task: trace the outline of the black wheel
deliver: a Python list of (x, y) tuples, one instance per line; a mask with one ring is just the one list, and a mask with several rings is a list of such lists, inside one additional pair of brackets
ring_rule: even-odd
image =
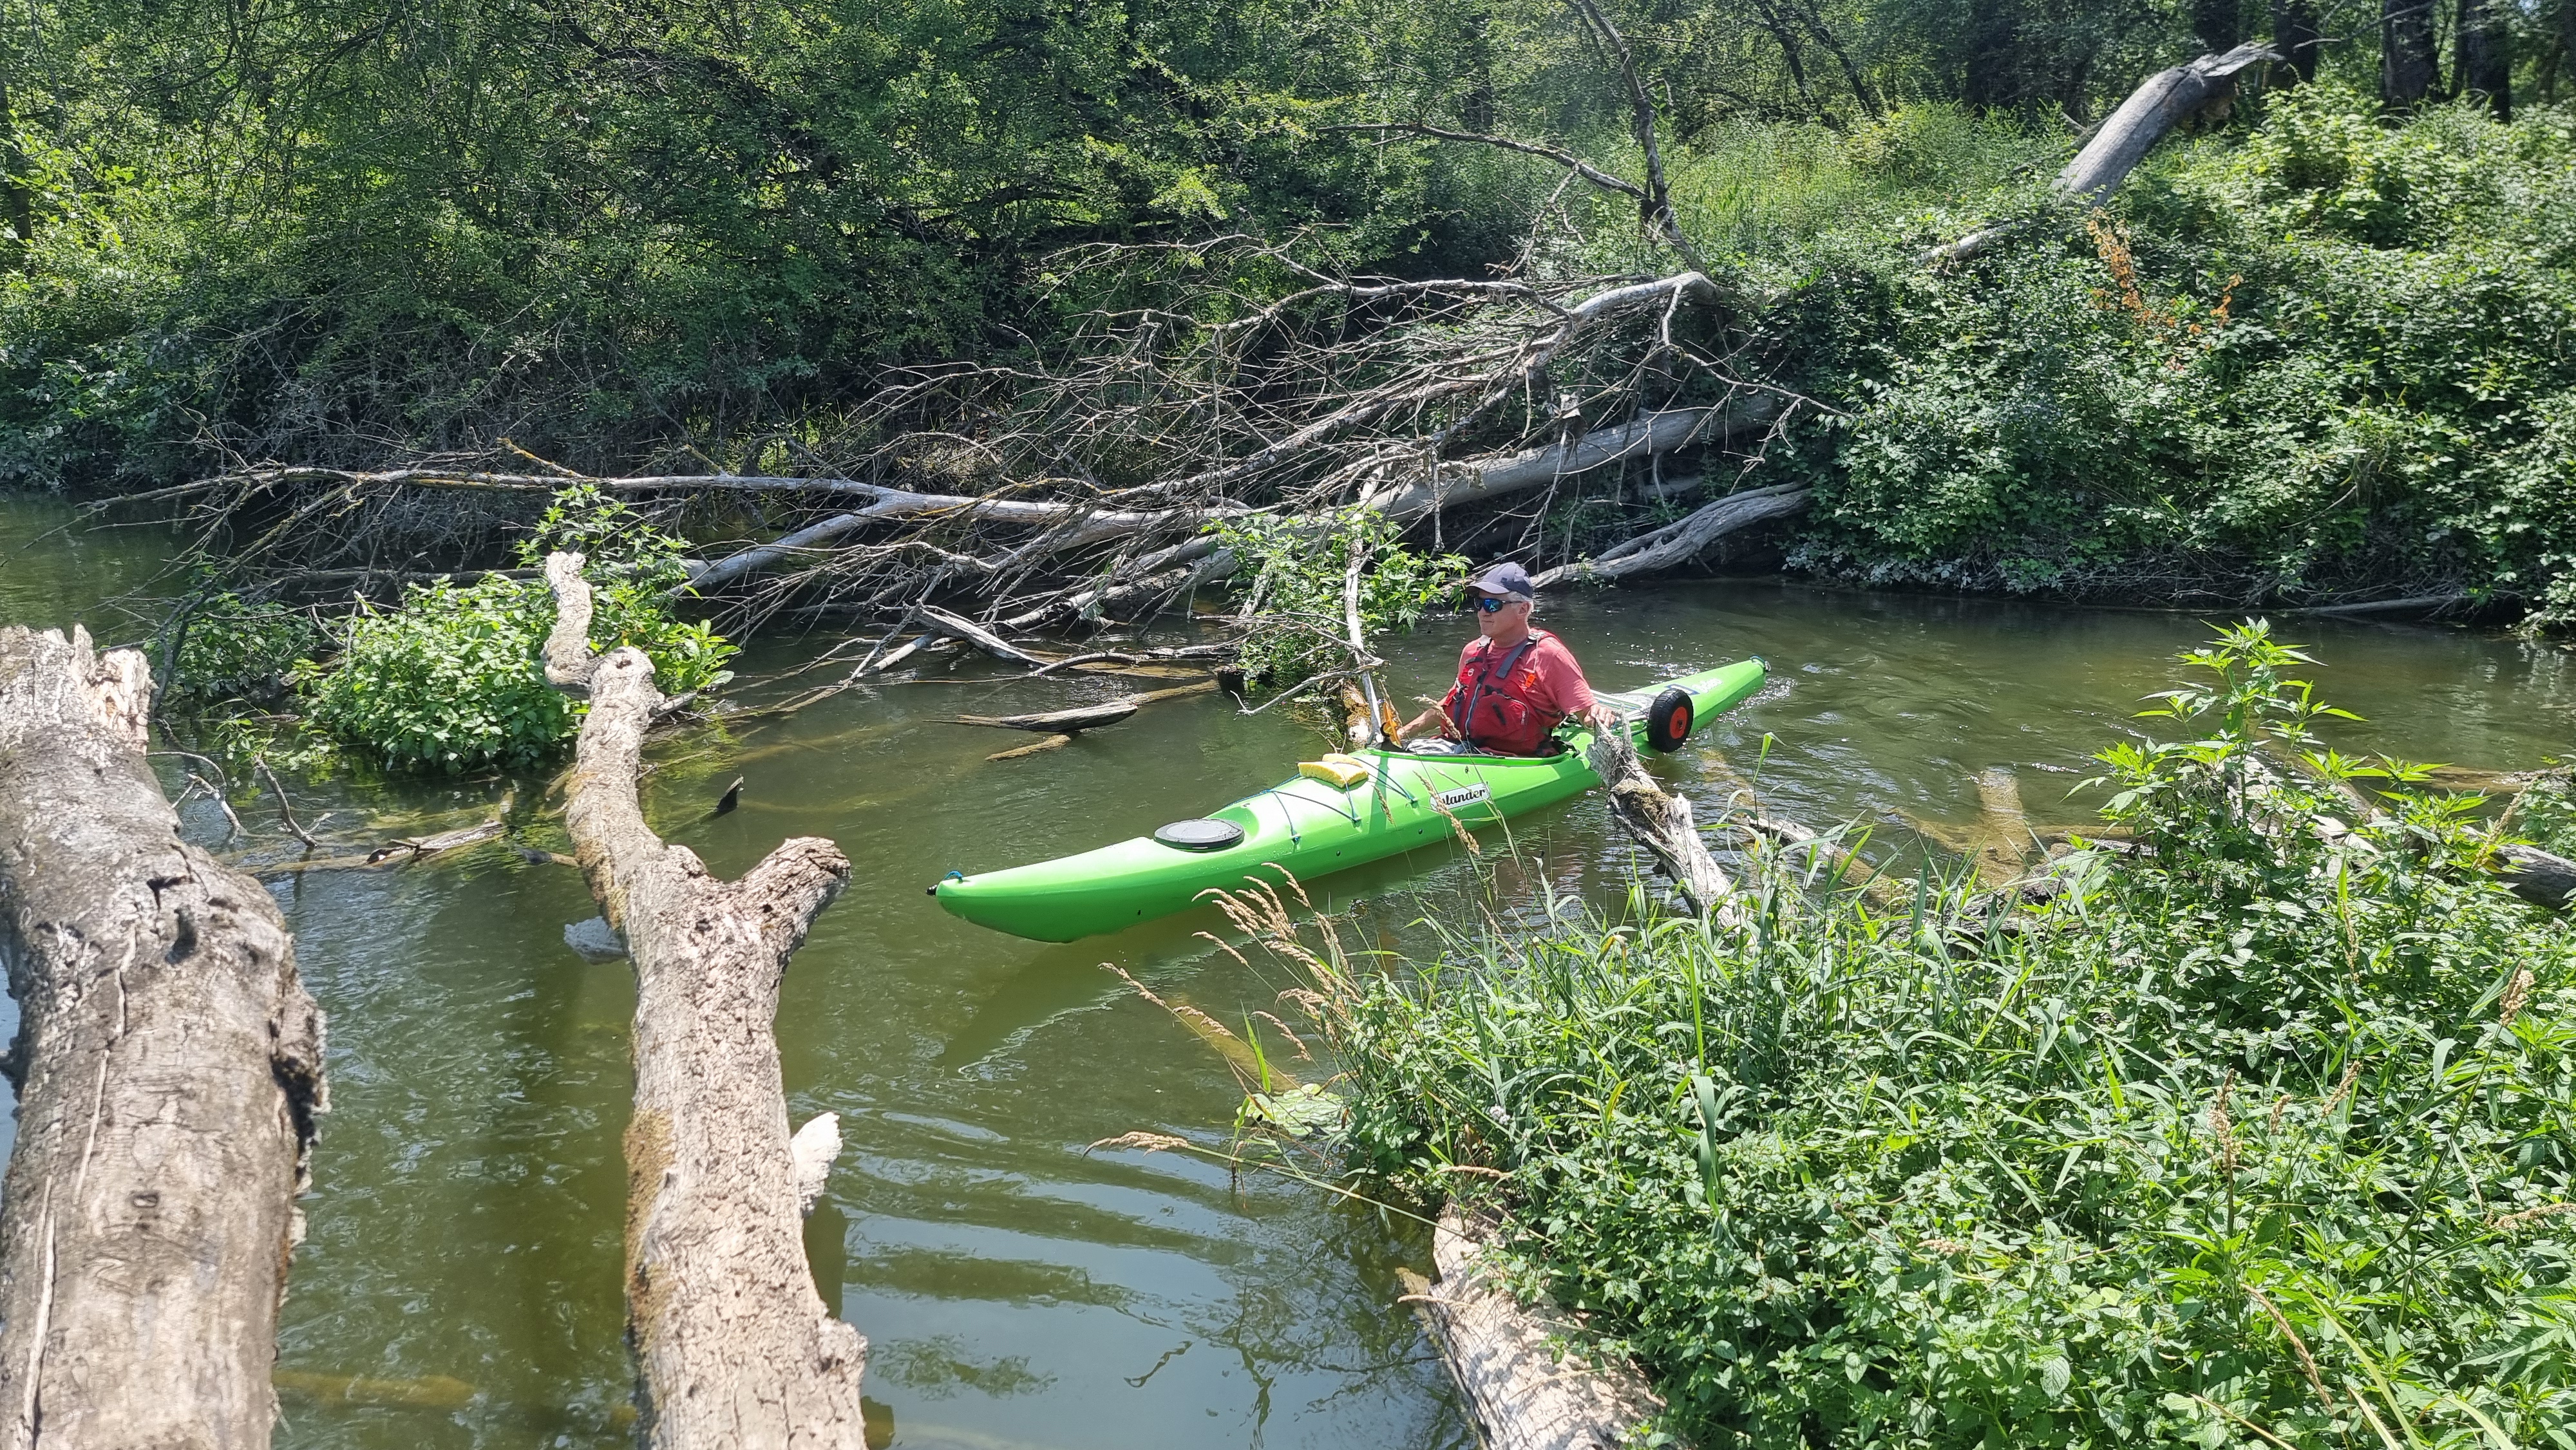
[(1691, 695), (1686, 691), (1676, 687), (1663, 690), (1649, 705), (1646, 716), (1648, 746), (1657, 752), (1668, 753), (1678, 748), (1690, 735), (1694, 722), (1694, 710)]

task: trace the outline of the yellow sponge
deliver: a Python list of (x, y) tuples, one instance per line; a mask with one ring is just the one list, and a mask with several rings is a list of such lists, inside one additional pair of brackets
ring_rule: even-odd
[(1347, 788), (1370, 778), (1374, 772), (1370, 764), (1345, 754), (1333, 753), (1318, 761), (1300, 762), (1299, 769), (1301, 776), (1328, 782), (1338, 787)]

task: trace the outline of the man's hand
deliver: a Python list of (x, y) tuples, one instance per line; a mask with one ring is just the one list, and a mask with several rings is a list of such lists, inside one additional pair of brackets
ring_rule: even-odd
[(1596, 700), (1581, 718), (1598, 733), (1605, 734), (1621, 726), (1621, 718), (1616, 711)]

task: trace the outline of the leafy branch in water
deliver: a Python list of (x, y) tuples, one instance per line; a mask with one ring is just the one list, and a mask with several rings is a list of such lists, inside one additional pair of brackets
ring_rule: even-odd
[(1365, 634), (1408, 630), (1466, 579), (1469, 563), (1462, 555), (1420, 553), (1402, 544), (1398, 526), (1373, 509), (1351, 509), (1327, 516), (1322, 525), (1260, 514), (1212, 523), (1208, 531), (1237, 556), (1244, 595), (1241, 616), (1250, 627), (1239, 656), (1248, 680), (1274, 687), (1287, 686), (1347, 665), (1344, 586), (1355, 550), (1361, 554), (1359, 613)]
[[(578, 729), (581, 707), (545, 683), (538, 659), (555, 610), (545, 583), (495, 573), (465, 586), (443, 580), (411, 588), (392, 610), (365, 604), (337, 627), (334, 658), (299, 662), (291, 680), (311, 726), (377, 762), (395, 769), (445, 771), (534, 764), (559, 751)], [(565, 489), (519, 548), (522, 559), (539, 559), (557, 547), (591, 551), (595, 606), (591, 643), (602, 650), (633, 644), (652, 658), (660, 688), (676, 696), (716, 685), (735, 647), (703, 623), (673, 617), (667, 600), (686, 581), (685, 544), (585, 484)]]

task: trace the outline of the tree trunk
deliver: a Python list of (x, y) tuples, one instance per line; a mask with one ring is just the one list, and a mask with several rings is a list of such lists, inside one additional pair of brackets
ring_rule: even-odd
[(2315, 80), (2324, 41), (2314, 0), (2272, 0), (2272, 48), (2285, 59), (2296, 84), (2308, 84)]
[(1695, 826), (1688, 799), (1661, 791), (1644, 769), (1624, 728), (1597, 734), (1588, 752), (1588, 762), (1603, 781), (1613, 816), (1652, 854), (1697, 916), (1717, 911), (1733, 891), (1732, 885), (1710, 855)]
[[(849, 875), (849, 863), (828, 840), (790, 839), (733, 884), (717, 881), (687, 848), (665, 844), (644, 821), (637, 792), (642, 739), (662, 701), (643, 652), (623, 647), (593, 662), (584, 681), (592, 704), (579, 738), (566, 819), (580, 865), (609, 923), (624, 935), (637, 978), (634, 1112), (625, 1140), (630, 1185), (626, 1238), (628, 1336), (640, 1368), (639, 1398), (645, 1444), (670, 1450), (861, 1447), (864, 1338), (831, 1316), (816, 1292), (803, 1249), (799, 1184), (818, 1170), (793, 1152), (773, 1025), (786, 961)], [(546, 651), (550, 677), (579, 651), (588, 607), (578, 554), (548, 559), (559, 619)]]
[(2261, 61), (2281, 59), (2268, 50), (2249, 43), (2234, 47), (2223, 54), (2208, 54), (2150, 77), (2113, 113), (2056, 180), (2058, 192), (2099, 206), (2167, 132), (2187, 118), (2233, 98), (2238, 74)]
[(296, 976), (291, 939), (267, 890), (178, 839), (178, 819), (144, 760), (151, 677), (139, 652), (94, 653), (86, 634), (0, 629), (0, 948), (23, 1016), (7, 1067), (19, 1090), (19, 1132), (0, 1202), (0, 1401), (9, 1446), (258, 1447), (269, 1444), (276, 1328), (316, 1115), (324, 1109), (321, 1015)]
[(2509, 18), (2502, 0), (2460, 0), (2457, 15), (2455, 93), (2485, 99), (2498, 121), (2511, 120), (2511, 62)]
[(1533, 583), (1543, 588), (1569, 578), (1602, 580), (1678, 567), (1696, 558), (1724, 535), (1760, 522), (1796, 513), (1806, 508), (1811, 492), (1804, 487), (1783, 484), (1748, 490), (1716, 500), (1680, 520), (1620, 544), (1589, 561), (1555, 567), (1538, 574)]
[(1767, 425), (1780, 413), (1777, 397), (1758, 393), (1740, 397), (1721, 407), (1669, 409), (1647, 414), (1632, 422), (1589, 432), (1569, 442), (1531, 449), (1514, 455), (1440, 465), (1436, 479), (1414, 481), (1364, 501), (1402, 524), (1439, 509), (1452, 508), (1540, 488), (1559, 479), (1632, 459), (1664, 454), (1684, 447), (1714, 444)]
[(1434, 1257), (1439, 1279), (1429, 1284), (1407, 1274), (1407, 1288), (1460, 1389), (1479, 1442), (1491, 1450), (1601, 1450), (1629, 1443), (1632, 1432), (1654, 1418), (1661, 1406), (1640, 1373), (1626, 1362), (1591, 1363), (1560, 1355), (1560, 1345), (1580, 1332), (1568, 1315), (1553, 1306), (1526, 1306), (1496, 1284), (1483, 1264), (1493, 1229), (1452, 1206), (1443, 1212), (1435, 1230)]
[(2391, 110), (2411, 110), (2423, 105), (2436, 81), (2437, 59), (2435, 50), (2433, 0), (2382, 0), (2382, 60), (2381, 87), (2383, 103)]
[[(2148, 77), (2099, 128), (2055, 180), (2054, 190), (2093, 208), (2102, 205), (2170, 129), (2190, 118), (2232, 103), (2239, 73), (2258, 63), (2283, 58), (2265, 48), (2248, 42), (2221, 54), (2208, 54)], [(1937, 265), (1970, 260), (2022, 228), (2023, 223), (2011, 222), (1985, 228), (1925, 253), (1924, 262)]]

